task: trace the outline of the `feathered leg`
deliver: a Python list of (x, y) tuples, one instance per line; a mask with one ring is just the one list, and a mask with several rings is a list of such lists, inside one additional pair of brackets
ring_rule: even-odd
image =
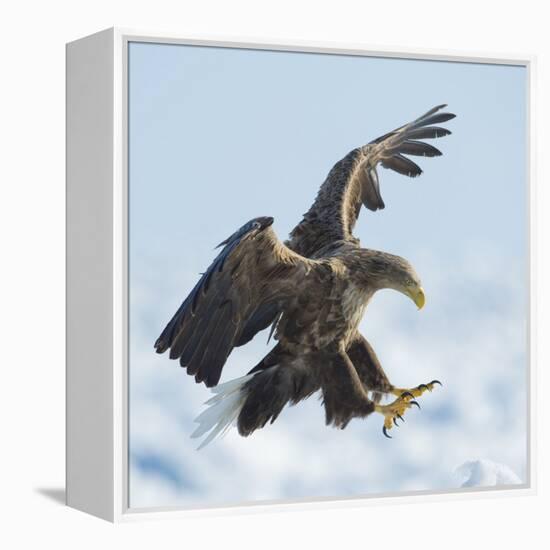
[(311, 361), (318, 363), (318, 368), (326, 416), (326, 423), (343, 429), (353, 417), (366, 417), (375, 410), (375, 405), (369, 398), (356, 369), (347, 354), (341, 350), (333, 349), (329, 347), (311, 357)]
[(383, 432), (385, 436), (390, 437), (387, 432), (395, 424), (397, 418), (402, 418), (406, 411), (414, 405), (418, 406), (417, 402), (405, 395), (401, 396), (392, 403), (387, 405), (381, 405), (371, 401), (352, 362), (346, 353), (342, 351), (328, 355), (325, 349), (320, 355), (323, 362), (320, 371), (321, 386), (326, 414), (326, 423), (342, 429), (346, 427), (350, 420), (357, 417), (361, 418), (369, 415), (373, 412), (378, 412), (384, 416)]
[(358, 374), (362, 382), (366, 389), (373, 392), (373, 402), (378, 403), (383, 395), (392, 393), (394, 389), (382, 367), (372, 347), (369, 343), (358, 331), (346, 351)]
[[(440, 381), (434, 380), (426, 384), (421, 384), (414, 388), (398, 388), (391, 384), (380, 363), (372, 347), (364, 337), (357, 332), (355, 337), (348, 347), (347, 354), (352, 362), (365, 388), (373, 392), (373, 400), (376, 405), (375, 410), (383, 414), (385, 418), (383, 430), (385, 436), (390, 437), (386, 431), (397, 425), (396, 419), (403, 420), (402, 415), (411, 405), (420, 406), (414, 399), (421, 396), (426, 391), (432, 391), (435, 385), (441, 385)], [(381, 398), (385, 394), (391, 394), (398, 398), (393, 403), (383, 406), (379, 405)]]

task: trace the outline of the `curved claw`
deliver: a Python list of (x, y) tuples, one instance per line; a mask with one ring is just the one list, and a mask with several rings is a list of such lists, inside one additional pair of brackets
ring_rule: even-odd
[(421, 408), (418, 402), (414, 400), (411, 400), (409, 403), (416, 406), (420, 409)]
[(395, 426), (397, 427), (399, 426), (396, 420), (396, 417), (392, 417), (394, 418), (392, 419)]
[(414, 400), (414, 396), (415, 397), (411, 392), (407, 391), (406, 391), (401, 394), (400, 398), (409, 397)]
[(430, 385), (434, 385), (437, 384), (441, 386), (444, 385), (438, 380), (432, 380), (430, 383)]
[(391, 439), (393, 437), (391, 436), (387, 433), (387, 430), (385, 426), (383, 426), (383, 430), (382, 428), (383, 433), (386, 437)]
[(397, 414), (397, 418), (398, 418), (403, 422), (405, 422), (405, 419), (399, 414)]

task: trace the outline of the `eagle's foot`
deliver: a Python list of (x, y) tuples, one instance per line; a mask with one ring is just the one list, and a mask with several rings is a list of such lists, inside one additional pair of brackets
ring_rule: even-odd
[(384, 423), (382, 431), (386, 437), (391, 438), (388, 432), (394, 425), (398, 427), (397, 418), (404, 422), (403, 414), (405, 414), (406, 410), (412, 407), (413, 405), (420, 408), (420, 405), (413, 398), (412, 393), (405, 391), (400, 397), (390, 404), (384, 405), (376, 404), (374, 410), (384, 415)]
[(398, 388), (394, 388), (391, 393), (396, 396), (411, 400), (422, 395), (425, 391), (433, 391), (436, 384), (442, 386), (442, 383), (438, 380), (433, 380), (429, 383), (425, 384), (421, 384), (414, 388), (408, 389)]

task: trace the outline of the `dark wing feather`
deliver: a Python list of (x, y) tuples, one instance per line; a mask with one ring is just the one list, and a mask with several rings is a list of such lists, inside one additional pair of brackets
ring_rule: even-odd
[(274, 317), (292, 292), (295, 286), (313, 266), (315, 262), (301, 257), (284, 246), (271, 230), (272, 218), (258, 218), (246, 224), (222, 243), (222, 250), (181, 305), (155, 343), (156, 352), (162, 353), (170, 349), (170, 359), (177, 359), (190, 375), (194, 375), (197, 382), (203, 382), (209, 387), (217, 384), (224, 364), (233, 347), (251, 339), (254, 334), (266, 326), (266, 316)]
[(382, 160), (381, 164), (384, 168), (388, 168), (393, 170), (403, 175), (411, 177), (416, 177), (420, 175), (422, 171), (418, 165), (401, 154), (397, 153), (386, 159)]
[(278, 303), (267, 303), (261, 305), (251, 316), (243, 327), (239, 339), (236, 343), (236, 347), (241, 346), (247, 343), (259, 332), (265, 329), (269, 326), (280, 311), (280, 307)]
[[(379, 181), (377, 171), (373, 168), (361, 170), (357, 176), (359, 185), (361, 190), (361, 203), (366, 205), (371, 204), (376, 204), (382, 210), (385, 206), (384, 202), (381, 196)], [(359, 209), (360, 205), (358, 205)]]
[(336, 241), (354, 241), (352, 232), (362, 205), (373, 211), (386, 207), (382, 198), (376, 167), (380, 165), (410, 177), (416, 177), (422, 173), (420, 167), (403, 155), (410, 155), (432, 157), (441, 155), (440, 151), (434, 147), (419, 140), (443, 137), (450, 134), (448, 129), (432, 125), (449, 121), (456, 116), (452, 113), (440, 112), (447, 105), (438, 105), (415, 120), (390, 132), (351, 152), (335, 164), (321, 187), (314, 203), (301, 222), (292, 231), (287, 245), (298, 253), (308, 257), (313, 257), (326, 247)]
[(418, 127), (423, 126), (430, 126), (428, 125), (443, 123), (455, 118), (455, 115), (451, 113), (436, 113), (438, 114), (433, 114), (429, 116), (425, 115), (415, 122), (414, 126)]
[(406, 136), (410, 139), (431, 139), (443, 137), (451, 134), (451, 132), (447, 129), (439, 127), (425, 127), (423, 128), (418, 128), (410, 131)]
[(433, 157), (442, 155), (441, 151), (436, 148), (430, 144), (419, 141), (407, 140), (403, 142), (400, 148), (401, 154), (413, 155), (414, 156), (420, 156)]

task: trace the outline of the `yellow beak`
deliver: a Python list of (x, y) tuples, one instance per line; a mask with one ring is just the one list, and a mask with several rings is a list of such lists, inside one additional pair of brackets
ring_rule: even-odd
[(418, 308), (419, 310), (423, 308), (425, 304), (426, 299), (424, 291), (422, 287), (419, 287), (416, 292), (411, 292), (411, 298), (414, 302)]

